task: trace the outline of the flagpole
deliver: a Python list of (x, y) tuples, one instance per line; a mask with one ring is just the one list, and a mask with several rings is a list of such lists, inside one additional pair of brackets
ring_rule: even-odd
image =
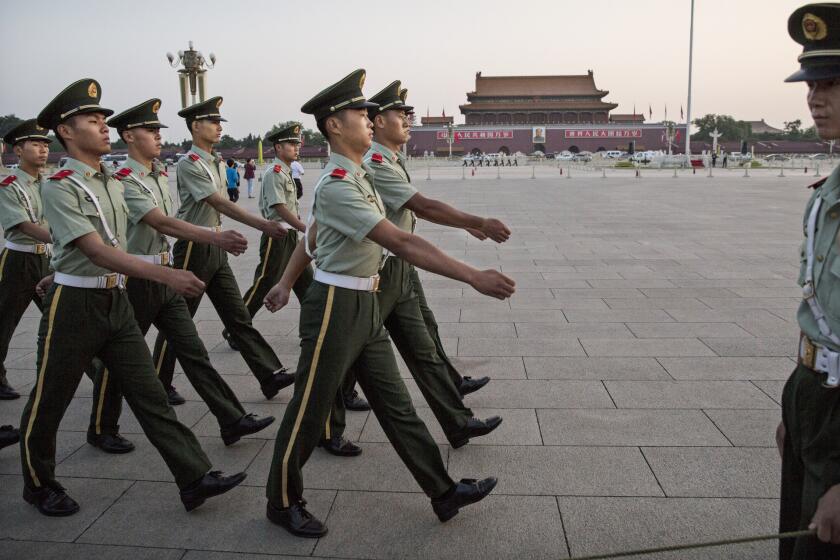
[(694, 0), (691, 0), (690, 32), (689, 51), (688, 78), (688, 88), (686, 114), (686, 145), (685, 152), (687, 161), (690, 165), (690, 135), (692, 83), (693, 48), (694, 14)]

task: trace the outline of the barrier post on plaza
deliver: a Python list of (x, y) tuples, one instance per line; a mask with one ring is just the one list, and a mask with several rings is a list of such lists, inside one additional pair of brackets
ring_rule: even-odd
[(677, 168), (675, 166), (673, 169), (673, 175), (672, 177), (676, 179), (677, 178), (678, 178)]
[(462, 180), (465, 180), (465, 169), (466, 169), (463, 165), (462, 167)]
[(785, 177), (784, 170), (784, 161), (782, 161), (781, 163), (780, 170), (780, 174), (777, 176), (780, 177)]
[(500, 167), (497, 167), (497, 174), (496, 179), (499, 180), (500, 180)]
[(430, 167), (430, 165), (427, 161), (427, 175), (426, 180), (429, 181), (431, 180)]
[(816, 165), (815, 163), (815, 170), (814, 177), (821, 177), (820, 170), (818, 162)]
[(750, 170), (751, 163), (747, 163), (749, 164), (745, 165), (744, 170), (745, 170), (744, 175), (745, 178), (749, 178), (750, 177), (749, 172), (749, 168)]
[(571, 179), (571, 166), (570, 164), (567, 168), (566, 173), (567, 178), (570, 179)]
[(532, 165), (532, 172), (531, 179), (535, 179), (535, 167), (536, 166)]
[(607, 178), (606, 173), (606, 167), (602, 167), (602, 179), (606, 179)]

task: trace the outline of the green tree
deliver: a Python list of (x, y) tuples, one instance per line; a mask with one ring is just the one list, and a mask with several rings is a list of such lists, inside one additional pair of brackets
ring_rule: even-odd
[(692, 121), (698, 130), (692, 137), (693, 140), (706, 141), (710, 141), (710, 133), (717, 129), (721, 135), (720, 140), (725, 141), (736, 141), (749, 139), (752, 135), (752, 129), (750, 124), (744, 121), (736, 120), (732, 117), (728, 115), (722, 115), (708, 114)]
[(784, 129), (786, 134), (790, 136), (800, 136), (802, 133), (802, 123), (801, 119), (797, 119), (789, 122), (784, 122)]
[(18, 118), (13, 114), (0, 116), (0, 137), (4, 136), (6, 133), (14, 127), (23, 122), (23, 119)]

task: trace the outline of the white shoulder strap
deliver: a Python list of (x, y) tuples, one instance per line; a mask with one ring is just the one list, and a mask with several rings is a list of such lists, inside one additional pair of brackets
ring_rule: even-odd
[(194, 152), (190, 151), (187, 155), (188, 158), (190, 154), (195, 155), (198, 159), (193, 160), (191, 157), (190, 160), (200, 164), (201, 167), (203, 167), (214, 186), (218, 189), (218, 185), (216, 183), (213, 175), (209, 167), (203, 160), (199, 155)]
[(151, 196), (156, 206), (160, 206), (156, 196), (151, 188), (146, 185), (144, 181), (136, 176), (131, 172), (126, 178), (130, 179), (132, 182), (140, 187)]
[(813, 278), (814, 255), (816, 226), (822, 201), (821, 196), (817, 195), (811, 209), (808, 220), (806, 235), (806, 260), (805, 283), (803, 287), (803, 297), (809, 306), (820, 331), (824, 336), (836, 344), (840, 346), (840, 337), (833, 333), (828, 325), (824, 311), (817, 299)]
[(65, 178), (68, 179), (84, 191), (89, 197), (94, 205), (96, 210), (111, 245), (115, 247), (119, 247), (119, 242), (112, 232), (108, 224), (96, 195), (81, 181), (71, 175), (70, 175)]
[(26, 192), (26, 190), (15, 181), (11, 183), (11, 184), (22, 198), (25, 203), (25, 208), (30, 219), (31, 223), (38, 223), (31, 200)]

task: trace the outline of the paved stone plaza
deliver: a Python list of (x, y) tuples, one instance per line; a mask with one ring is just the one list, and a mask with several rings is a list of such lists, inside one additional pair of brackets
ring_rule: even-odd
[[(417, 231), (454, 256), (477, 266), (498, 268), (517, 281), (517, 294), (505, 303), (492, 300), (457, 282), (425, 274), (425, 286), (449, 351), (467, 375), (493, 377), (487, 388), (465, 399), (480, 418), (499, 413), (505, 420), (497, 431), (458, 450), (451, 450), (405, 368), (402, 372), (454, 478), (499, 476), (496, 492), (446, 524), (439, 524), (426, 498), (395, 455), (372, 413), (348, 413), (348, 436), (365, 448), (359, 458), (337, 458), (316, 449), (304, 472), (309, 508), (329, 525), (330, 533), (321, 540), (296, 539), (266, 520), (264, 488), (276, 430), (291, 392), (285, 389), (274, 401), (266, 402), (240, 356), (221, 341), (221, 323), (206, 297), (196, 319), (213, 361), (250, 411), (277, 416), (278, 422), (263, 432), (225, 449), (215, 422), (182, 374), (174, 384), (189, 401), (175, 411), (196, 433), (218, 469), (249, 472), (243, 485), (187, 515), (168, 470), (127, 410), (120, 430), (138, 445), (134, 453), (109, 457), (85, 443), (92, 384), (85, 378), (65, 417), (58, 440), (57, 475), (83, 509), (72, 518), (45, 518), (22, 501), (19, 450), (13, 447), (0, 451), (0, 558), (144, 558), (238, 560), (268, 557), (475, 559), (550, 559), (623, 549), (776, 532), (779, 460), (773, 441), (783, 383), (795, 364), (798, 257), (802, 214), (813, 172), (754, 171), (749, 179), (739, 170), (672, 177), (670, 170), (643, 175), (575, 171), (569, 180), (552, 167), (529, 168), (484, 169), (462, 181), (460, 169), (432, 168), (429, 182), (422, 166), (412, 172), (420, 190), (471, 212), (498, 217), (514, 230), (510, 241), (501, 246), (425, 222)], [(12, 385), (28, 393), (34, 381), (36, 333), (40, 315), (33, 306), (17, 330), (7, 364)], [(275, 316), (263, 310), (254, 321), (290, 369), (296, 366), (298, 306), (296, 301)], [(659, 556), (672, 559), (766, 559), (774, 557), (775, 542)], [(243, 227), (252, 245), (246, 255), (231, 259), (243, 291), (249, 286), (258, 257), (258, 234)], [(0, 424), (18, 424), (25, 399), (0, 402)], [(307, 213), (317, 169), (305, 175)], [(255, 211), (255, 201), (242, 197), (239, 203)]]

